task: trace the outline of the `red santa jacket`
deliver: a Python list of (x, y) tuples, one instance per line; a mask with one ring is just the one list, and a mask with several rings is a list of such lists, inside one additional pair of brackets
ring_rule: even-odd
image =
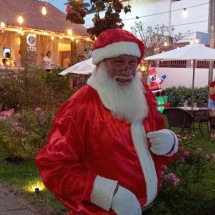
[[(91, 203), (90, 198), (91, 193), (96, 176), (100, 176), (118, 181), (118, 184), (128, 189), (134, 193), (138, 199), (141, 205), (145, 204), (147, 198), (146, 189), (146, 180), (141, 167), (132, 139), (130, 124), (124, 122), (113, 117), (110, 111), (104, 107), (97, 92), (90, 85), (86, 85), (68, 100), (63, 104), (58, 113), (52, 126), (48, 142), (37, 155), (36, 160), (37, 166), (41, 174), (42, 179), (46, 187), (53, 192), (60, 201), (70, 210), (70, 214), (89, 214), (93, 215), (97, 214), (102, 215), (115, 214), (112, 210), (108, 212)], [(146, 95), (149, 111), (148, 117), (144, 119), (143, 124), (146, 133), (164, 128), (164, 120), (156, 108), (157, 106), (154, 95), (150, 90), (145, 84)], [(150, 152), (154, 168), (158, 179), (157, 187), (159, 191), (162, 166), (170, 163), (173, 158), (162, 156), (157, 156)], [(149, 148), (151, 143), (147, 142)]]

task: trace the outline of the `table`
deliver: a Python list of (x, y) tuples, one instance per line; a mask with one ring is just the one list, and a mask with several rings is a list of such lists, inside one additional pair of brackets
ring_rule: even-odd
[(190, 112), (193, 117), (194, 121), (193, 122), (193, 130), (194, 128), (194, 122), (197, 122), (198, 124), (198, 128), (200, 131), (202, 135), (203, 136), (204, 136), (203, 131), (202, 123), (203, 125), (203, 123), (207, 123), (208, 130), (209, 132), (209, 118), (213, 110), (210, 109), (205, 107), (200, 108), (198, 107), (180, 107), (180, 108), (189, 112)]

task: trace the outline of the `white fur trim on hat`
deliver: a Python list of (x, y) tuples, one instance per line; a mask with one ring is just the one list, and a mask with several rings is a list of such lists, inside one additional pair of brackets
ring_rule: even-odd
[(116, 42), (101, 48), (95, 49), (92, 54), (92, 60), (93, 64), (97, 64), (103, 60), (107, 58), (111, 58), (116, 57), (122, 55), (131, 55), (139, 58), (141, 55), (141, 53), (138, 44), (134, 42)]

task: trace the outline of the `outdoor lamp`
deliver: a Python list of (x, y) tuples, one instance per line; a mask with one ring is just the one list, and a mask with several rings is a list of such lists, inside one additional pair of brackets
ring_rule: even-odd
[(25, 21), (24, 20), (22, 16), (19, 16), (17, 20), (19, 24), (21, 24)]
[(44, 14), (44, 17), (47, 13), (47, 10), (44, 4), (41, 11), (43, 16)]
[(37, 186), (35, 189), (35, 193), (39, 193), (40, 191), (40, 190)]
[(182, 14), (185, 19), (188, 15), (188, 12), (186, 8), (185, 9), (184, 7), (183, 12)]

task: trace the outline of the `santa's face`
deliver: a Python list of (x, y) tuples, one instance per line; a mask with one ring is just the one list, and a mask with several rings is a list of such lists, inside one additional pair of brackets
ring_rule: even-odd
[[(144, 95), (144, 91), (141, 80), (135, 73), (128, 75), (120, 75), (113, 73), (112, 77), (104, 61), (98, 65), (93, 73), (93, 77), (96, 81), (96, 88), (104, 105), (111, 110), (112, 114), (119, 119), (122, 119), (128, 122), (132, 122), (139, 119), (143, 119), (147, 116), (148, 108), (146, 100)], [(129, 79), (128, 83), (121, 83), (122, 81), (118, 79), (125, 79)]]
[(114, 58), (110, 58), (105, 60), (105, 64), (110, 77), (114, 79), (120, 86), (125, 86), (129, 85), (132, 81), (134, 77), (137, 70), (137, 57), (132, 56), (128, 55), (122, 55)]

